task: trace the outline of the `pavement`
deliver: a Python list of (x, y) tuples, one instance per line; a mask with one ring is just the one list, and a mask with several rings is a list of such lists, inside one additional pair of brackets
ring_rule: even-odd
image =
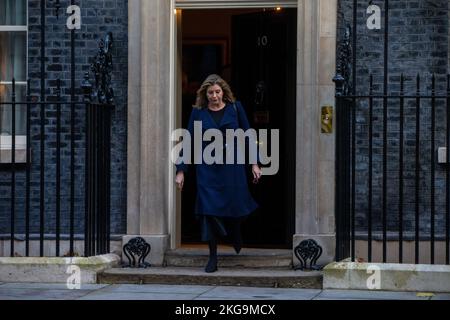
[(172, 301), (177, 300), (248, 300), (341, 300), (450, 300), (450, 293), (404, 292), (349, 290), (294, 289), (286, 288), (269, 288), (247, 287), (218, 286), (184, 285), (170, 285), (148, 284), (139, 285), (129, 284), (86, 284), (77, 289), (68, 289), (67, 284), (21, 283), (0, 283), (0, 300), (168, 300)]

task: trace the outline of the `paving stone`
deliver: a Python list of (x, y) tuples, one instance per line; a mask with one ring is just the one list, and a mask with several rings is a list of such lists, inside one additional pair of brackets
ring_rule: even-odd
[(6, 288), (6, 289), (2, 286), (0, 289), (0, 300), (73, 300), (83, 296), (91, 292), (87, 290), (53, 290), (31, 289), (16, 289)]
[(310, 300), (322, 291), (318, 289), (298, 289), (276, 288), (253, 288), (231, 287), (217, 287), (199, 296), (198, 299), (232, 299), (236, 300), (245, 299), (257, 299), (290, 300)]
[(174, 285), (157, 285), (159, 284), (151, 285), (153, 284), (137, 285), (124, 284), (120, 285), (112, 285), (102, 290), (102, 292), (119, 293), (163, 293), (172, 294), (175, 292), (178, 294), (202, 294), (211, 290), (214, 287), (208, 286), (202, 286)]
[(196, 294), (166, 293), (138, 292), (108, 292), (96, 291), (79, 298), (78, 300), (193, 300), (198, 295)]
[(433, 296), (432, 296), (430, 300), (450, 300), (450, 293), (437, 293)]
[[(0, 288), (17, 289), (28, 289), (57, 290), (70, 290), (66, 284), (58, 283), (30, 283), (4, 283)], [(80, 290), (96, 290), (107, 287), (109, 284), (80, 284)]]
[(379, 291), (347, 290), (324, 290), (313, 300), (429, 300), (429, 297), (418, 297), (416, 293), (412, 292), (401, 292)]

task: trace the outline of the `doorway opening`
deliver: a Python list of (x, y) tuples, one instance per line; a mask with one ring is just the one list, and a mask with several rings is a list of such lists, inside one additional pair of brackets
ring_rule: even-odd
[[(278, 174), (271, 176), (263, 176), (259, 184), (253, 185), (249, 179), (250, 192), (260, 207), (241, 225), (244, 247), (269, 248), (292, 248), (292, 239), (295, 229), (295, 168), (296, 104), (297, 8), (254, 8), (249, 9), (199, 9), (182, 11), (180, 43), (181, 53), (181, 92), (178, 93), (181, 98), (181, 112), (176, 116), (181, 117), (182, 128), (186, 128), (198, 88), (208, 75), (214, 73), (221, 75), (230, 85), (237, 99), (242, 102), (251, 127), (255, 129), (278, 129), (280, 134), (279, 157), (280, 161)], [(191, 245), (201, 243), (200, 223), (194, 214), (196, 191), (195, 170), (189, 170), (185, 177), (185, 184), (181, 198), (181, 245)]]

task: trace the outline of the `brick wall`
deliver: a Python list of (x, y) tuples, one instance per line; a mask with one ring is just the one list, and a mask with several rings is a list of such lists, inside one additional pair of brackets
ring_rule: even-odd
[[(390, 2), (389, 93), (399, 92), (398, 80), (401, 73), (406, 75), (406, 91), (411, 92), (415, 86), (414, 80), (417, 73), (423, 78), (421, 90), (429, 93), (431, 72), (436, 74), (439, 85), (438, 94), (443, 92), (445, 75), (449, 70), (449, 0), (428, 1), (424, 0), (398, 0)], [(127, 0), (105, 0), (99, 1), (81, 0), (76, 2), (82, 9), (83, 29), (76, 32), (77, 87), (97, 50), (98, 39), (111, 30), (115, 37), (113, 82), (116, 96), (116, 107), (113, 114), (112, 159), (112, 232), (117, 233), (124, 232), (126, 227), (126, 117), (127, 85)], [(369, 74), (374, 74), (375, 92), (381, 93), (383, 89), (383, 30), (368, 30), (365, 26), (367, 1), (358, 1), (357, 89), (359, 93), (367, 93)], [(65, 27), (66, 16), (64, 10), (70, 1), (63, 1), (59, 21), (53, 15), (53, 9), (47, 9), (46, 85), (48, 94), (53, 94), (56, 78), (60, 77), (63, 81), (64, 93), (68, 94), (70, 83), (70, 34)], [(357, 221), (360, 229), (367, 225), (367, 154), (368, 141), (367, 104), (360, 102), (357, 120)], [(398, 105), (391, 104), (388, 113), (388, 176), (388, 221), (389, 229), (395, 231), (397, 226), (398, 182)], [(405, 186), (405, 229), (412, 231), (414, 224), (413, 172), (415, 167), (412, 161), (414, 157), (413, 138), (415, 134), (414, 103), (408, 102), (406, 107)], [(431, 150), (429, 144), (430, 105), (424, 103), (421, 115), (422, 130), (421, 221), (421, 231), (425, 233), (429, 231), (429, 200), (430, 193), (429, 164)], [(40, 49), (40, 0), (29, 0), (29, 57), (28, 73), (32, 81), (33, 95), (39, 95)], [(382, 103), (375, 103), (374, 144), (374, 211), (375, 229), (380, 229), (381, 144)], [(46, 232), (54, 229), (54, 190), (54, 167), (47, 160), (46, 169)], [(0, 204), (2, 208), (0, 219), (0, 233), (9, 233), (8, 195), (10, 187), (7, 181), (9, 171), (0, 171)], [(32, 111), (32, 125), (33, 171), (39, 172), (39, 107)], [(54, 107), (49, 107), (47, 114), (46, 133), (48, 140), (46, 144), (46, 159), (54, 159), (55, 116)], [(24, 172), (18, 172), (16, 232), (23, 231)], [(32, 178), (32, 231), (37, 232), (39, 218), (39, 174), (34, 174)], [(353, 0), (339, 0), (338, 31), (340, 35), (346, 22), (351, 24)], [(77, 170), (83, 171), (84, 167), (82, 120), (84, 116), (81, 110), (77, 114)], [(76, 187), (76, 207), (77, 221), (81, 220), (84, 210), (84, 177), (77, 174)], [(446, 143), (443, 133), (443, 105), (438, 102), (436, 147)], [(63, 226), (67, 229), (68, 219), (68, 179), (65, 175), (62, 180), (64, 187), (62, 195)], [(443, 168), (438, 166), (436, 175), (437, 195), (441, 200), (443, 194)], [(438, 231), (443, 229), (442, 201), (438, 201), (437, 206), (439, 213), (436, 224)], [(69, 115), (66, 109), (63, 113), (65, 131), (69, 124)], [(63, 136), (63, 147), (68, 148), (69, 136), (67, 130)], [(68, 163), (68, 153), (67, 148), (62, 159), (65, 169)], [(383, 8), (383, 1), (371, 1)], [(77, 224), (77, 232), (82, 232), (82, 225)]]
[[(416, 75), (420, 73), (422, 93), (431, 93), (431, 74), (436, 73), (438, 85), (437, 94), (445, 93), (445, 80), (449, 65), (449, 27), (448, 16), (449, 0), (430, 1), (422, 0), (390, 0), (389, 21), (389, 65), (388, 88), (391, 95), (399, 92), (399, 80), (402, 73), (406, 76), (405, 88), (407, 92), (414, 93)], [(357, 32), (357, 94), (369, 94), (369, 75), (374, 74), (374, 93), (383, 94), (384, 64), (384, 1), (372, 1), (372, 4), (379, 5), (382, 10), (382, 30), (369, 30), (366, 26), (368, 1), (358, 1)], [(430, 170), (431, 152), (441, 146), (445, 146), (445, 104), (439, 100), (436, 106), (436, 144), (432, 150), (430, 143), (431, 121), (430, 103), (423, 101), (421, 107), (421, 165), (420, 188), (420, 227), (422, 235), (430, 232), (430, 195), (431, 185)], [(356, 121), (356, 205), (357, 227), (363, 231), (367, 226), (368, 200), (368, 127), (368, 100), (358, 102)], [(387, 160), (387, 197), (388, 231), (398, 231), (399, 172), (399, 102), (388, 104)], [(415, 102), (410, 100), (405, 103), (404, 164), (405, 187), (404, 196), (404, 227), (406, 231), (413, 231), (415, 220), (414, 216), (415, 128)], [(374, 230), (381, 230), (382, 164), (382, 141), (383, 117), (382, 101), (378, 100), (374, 104), (373, 167), (373, 208)], [(442, 233), (444, 229), (444, 184), (444, 167), (436, 165), (436, 231)], [(353, 0), (340, 0), (339, 5), (339, 25), (338, 30), (340, 38), (345, 24), (352, 22)]]
[[(127, 0), (79, 0), (74, 2), (81, 7), (82, 29), (76, 31), (76, 92), (78, 100), (82, 99), (80, 85), (85, 71), (88, 71), (92, 59), (98, 51), (98, 41), (110, 30), (113, 34), (114, 39), (113, 56), (114, 69), (112, 78), (115, 95), (115, 107), (112, 117), (111, 184), (111, 233), (124, 233), (126, 229), (126, 169), (127, 87), (127, 49), (128, 45), (127, 32)], [(57, 78), (62, 80), (64, 99), (68, 99), (70, 92), (70, 32), (66, 27), (66, 9), (71, 1), (61, 1), (60, 18), (56, 18), (51, 3), (47, 2), (49, 7), (46, 12), (46, 50), (45, 54), (46, 72), (46, 92), (49, 100), (54, 93)], [(55, 205), (56, 119), (55, 105), (46, 108), (45, 179), (45, 207), (46, 225), (45, 232), (52, 233), (55, 229)], [(83, 233), (84, 206), (84, 111), (82, 106), (77, 106), (75, 140), (76, 141), (75, 222), (75, 233)], [(29, 0), (28, 75), (31, 80), (32, 95), (40, 96), (40, 0)], [(39, 231), (40, 167), (40, 107), (36, 106), (31, 110), (32, 134), (32, 167), (31, 202), (31, 232), (35, 233)], [(61, 214), (62, 232), (68, 232), (69, 216), (69, 204), (70, 126), (70, 110), (68, 106), (63, 106), (62, 115), (62, 145), (63, 151), (61, 156), (62, 168), (61, 184), (62, 188)], [(0, 234), (10, 232), (9, 198), (10, 188), (9, 171), (0, 171), (0, 205), (2, 209), (0, 215)], [(16, 232), (20, 233), (24, 231), (25, 172), (22, 170), (17, 173), (16, 220)]]

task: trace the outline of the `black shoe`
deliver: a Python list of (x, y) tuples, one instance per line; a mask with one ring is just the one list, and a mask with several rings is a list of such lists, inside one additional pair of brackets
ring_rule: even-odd
[(217, 271), (217, 258), (210, 258), (205, 268), (205, 272), (208, 273), (213, 273), (213, 272)]
[(238, 254), (239, 254), (242, 248), (241, 245), (241, 243), (236, 243), (232, 245), (234, 246), (233, 247), (237, 255)]
[(242, 248), (242, 240), (240, 232), (237, 232), (234, 236), (233, 243), (233, 247), (237, 255), (238, 254), (239, 254)]
[(230, 224), (230, 230), (231, 230), (229, 239), (237, 255), (238, 254), (239, 254), (242, 248), (242, 237), (241, 233), (240, 226), (241, 221), (239, 220), (234, 219)]

